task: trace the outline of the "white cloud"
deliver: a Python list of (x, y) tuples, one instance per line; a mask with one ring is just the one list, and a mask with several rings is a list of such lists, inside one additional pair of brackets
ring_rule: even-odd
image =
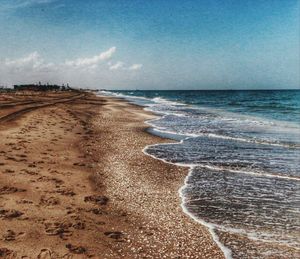
[(43, 71), (47, 72), (50, 69), (55, 68), (55, 65), (52, 63), (46, 63), (42, 57), (40, 56), (38, 52), (33, 52), (28, 55), (24, 57), (16, 59), (5, 59), (4, 64), (11, 72), (18, 71), (22, 70), (20, 71), (26, 70), (26, 71), (30, 70), (35, 71)]
[(127, 65), (124, 61), (113, 60), (113, 56), (116, 51), (116, 47), (112, 47), (96, 56), (77, 59), (72, 59), (65, 61), (52, 63), (45, 59), (36, 51), (23, 56), (24, 57), (0, 59), (0, 85), (9, 85), (21, 83), (44, 82), (57, 83), (59, 84), (68, 82), (72, 85), (77, 86), (84, 87), (104, 85), (107, 86), (117, 86), (125, 84), (129, 86), (134, 83), (137, 78), (138, 74), (130, 72), (135, 70), (139, 70), (142, 66), (141, 64), (137, 64)]
[(35, 65), (39, 63), (40, 63), (40, 57), (38, 53), (39, 52), (33, 52), (26, 56), (18, 59), (13, 60), (8, 58), (5, 61), (5, 65), (12, 67), (20, 67), (29, 64)]
[[(55, 63), (48, 63), (42, 58), (38, 52), (33, 52), (25, 56), (20, 58), (13, 59), (5, 58), (4, 62), (0, 62), (9, 72), (31, 71), (34, 72), (49, 72), (58, 70), (71, 72), (80, 70), (81, 71), (94, 71), (104, 70), (108, 68), (104, 66), (99, 67), (99, 64), (103, 61), (111, 59), (116, 50), (116, 47), (111, 47), (111, 48), (93, 57), (89, 58), (80, 58), (73, 60), (67, 60), (63, 63), (53, 64)], [(119, 70), (128, 71), (139, 70), (142, 68), (142, 64), (133, 64), (129, 66), (125, 66), (125, 62), (121, 61), (114, 62), (110, 61), (107, 63), (109, 70)], [(102, 64), (105, 65), (105, 63)]]
[(140, 70), (141, 69), (143, 65), (141, 64), (135, 64), (131, 65), (128, 69), (129, 70)]
[(22, 1), (28, 4), (29, 5), (36, 5), (43, 4), (47, 4), (55, 2), (57, 2), (60, 0), (29, 0), (25, 1)]
[(114, 64), (109, 63), (109, 69), (112, 70), (116, 70), (124, 68), (124, 62), (119, 61)]
[(121, 61), (119, 61), (114, 64), (110, 62), (108, 63), (110, 71), (111, 70), (128, 70), (126, 71), (130, 70), (132, 71), (136, 70), (140, 70), (141, 69), (143, 65), (141, 64), (134, 64), (130, 66), (125, 66), (125, 63)]
[(6, 11), (18, 9), (36, 5), (48, 4), (60, 1), (58, 0), (12, 0), (8, 1), (4, 1), (3, 3), (0, 3), (0, 11)]
[(92, 67), (96, 68), (98, 63), (99, 63), (102, 61), (109, 60), (116, 51), (116, 47), (112, 47), (109, 49), (101, 53), (100, 54), (90, 58), (79, 58), (75, 60), (67, 60), (65, 61), (65, 65), (75, 67)]

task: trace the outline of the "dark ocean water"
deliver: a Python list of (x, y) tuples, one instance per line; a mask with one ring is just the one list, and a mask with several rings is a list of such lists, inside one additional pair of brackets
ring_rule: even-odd
[(228, 257), (241, 258), (300, 258), (300, 110), (300, 90), (275, 91), (117, 91), (103, 93), (124, 98), (161, 115), (159, 118), (148, 122), (152, 127), (152, 133), (177, 139), (179, 143), (154, 145), (146, 147), (145, 152), (159, 159), (183, 166), (190, 166), (190, 172), (180, 192), (183, 200), (183, 208), (190, 216), (209, 227), (214, 237)]

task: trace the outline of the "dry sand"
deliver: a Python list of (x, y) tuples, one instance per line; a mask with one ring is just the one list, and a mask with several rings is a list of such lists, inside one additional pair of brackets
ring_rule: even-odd
[(0, 94), (0, 257), (7, 258), (166, 258), (223, 258), (223, 254), (213, 241), (207, 229), (194, 221), (182, 212), (178, 192), (187, 174), (187, 170), (154, 159), (144, 154), (141, 150), (147, 145), (168, 141), (147, 133), (144, 121), (154, 116), (123, 101), (106, 97), (97, 97), (90, 93), (77, 92), (57, 93), (28, 93), (23, 94)]

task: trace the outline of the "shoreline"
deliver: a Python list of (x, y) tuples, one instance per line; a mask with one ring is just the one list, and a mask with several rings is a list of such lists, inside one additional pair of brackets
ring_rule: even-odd
[(163, 144), (181, 144), (185, 140), (194, 137), (192, 136), (184, 136), (176, 133), (163, 131), (157, 128), (150, 122), (162, 119), (165, 115), (164, 114), (156, 113), (152, 111), (148, 108), (134, 103), (129, 101), (124, 98), (116, 97), (110, 97), (122, 101), (124, 101), (131, 105), (135, 106), (145, 112), (151, 114), (155, 117), (144, 121), (144, 123), (146, 126), (144, 130), (147, 133), (160, 138), (164, 140), (163, 143), (158, 143), (145, 146), (142, 151), (145, 155), (149, 156), (154, 159), (161, 161), (167, 164), (174, 165), (183, 168), (188, 168), (187, 173), (181, 186), (178, 190), (178, 194), (181, 200), (180, 206), (182, 210), (186, 215), (199, 224), (207, 228), (213, 240), (222, 252), (226, 259), (232, 259), (232, 251), (221, 242), (215, 230), (216, 227), (212, 224), (198, 218), (189, 212), (187, 208), (184, 206), (185, 200), (183, 193), (183, 191), (186, 187), (186, 183), (189, 178), (191, 174), (193, 169), (196, 165), (191, 164), (191, 165), (170, 162), (164, 159), (159, 158), (147, 152), (147, 148)]
[[(18, 190), (10, 193), (0, 193), (1, 216), (0, 237), (0, 254), (6, 258), (19, 258), (26, 256), (33, 258), (80, 258), (223, 258), (223, 253), (215, 243), (207, 229), (196, 222), (183, 212), (180, 206), (181, 202), (178, 192), (187, 174), (186, 168), (170, 165), (152, 158), (141, 151), (148, 145), (171, 142), (146, 132), (146, 120), (155, 117), (150, 112), (141, 110), (142, 108), (114, 98), (96, 96), (85, 92), (83, 97), (63, 103), (59, 103), (33, 110), (1, 125), (1, 148), (5, 153), (0, 154), (0, 170), (1, 190)], [(23, 154), (28, 161), (19, 161), (16, 157)], [(11, 214), (12, 210), (19, 211), (21, 215)], [(5, 173), (7, 169), (15, 171), (10, 173)], [(30, 174), (24, 173), (23, 169), (30, 171)], [(8, 218), (10, 214), (17, 217)], [(37, 167), (28, 167), (33, 164)]]
[[(161, 179), (157, 178), (154, 181), (166, 180), (162, 174), (162, 171), (166, 168), (174, 173), (176, 172), (177, 176), (171, 176), (168, 180), (176, 181), (175, 187), (173, 190), (173, 195), (170, 195), (168, 202), (172, 199), (175, 204), (176, 202), (176, 212), (191, 228), (193, 224), (193, 231), (197, 231), (199, 227), (199, 232), (205, 231), (208, 238), (213, 246), (214, 254), (217, 250), (218, 253), (211, 255), (202, 255), (197, 246), (197, 238), (192, 238), (190, 233), (187, 238), (183, 237), (181, 248), (185, 245), (189, 245), (189, 242), (194, 243), (187, 251), (180, 251), (179, 254), (182, 252), (185, 253), (183, 258), (224, 258), (223, 254), (219, 249), (212, 239), (208, 230), (195, 221), (183, 212), (180, 206), (181, 200), (178, 192), (182, 186), (184, 180), (188, 173), (187, 168), (180, 168), (176, 165), (169, 165), (164, 162), (157, 160), (142, 152), (146, 146), (161, 143), (170, 143), (172, 140), (150, 134), (147, 130), (150, 126), (146, 124), (146, 121), (158, 117), (151, 112), (145, 110), (141, 107), (137, 105), (131, 104), (125, 100), (113, 97), (104, 97), (111, 100), (112, 109), (116, 105), (118, 114), (122, 110), (130, 109), (130, 113), (133, 113), (133, 121), (138, 124), (138, 133), (146, 139), (145, 145), (138, 143), (137, 151), (140, 157), (144, 155), (143, 159), (149, 161), (153, 168), (151, 169), (156, 169), (154, 177), (161, 177)], [(157, 188), (161, 189), (165, 188), (164, 184), (158, 185), (153, 183), (153, 179), (150, 179), (146, 189), (149, 189), (149, 186), (153, 185), (152, 188), (155, 188), (158, 193)], [(142, 255), (151, 258), (151, 253), (149, 252)], [(150, 218), (149, 229), (154, 228)], [(197, 232), (199, 240), (200, 245), (203, 241)], [(172, 256), (174, 247), (168, 251), (172, 253), (167, 256)], [(146, 175), (142, 175), (144, 181)], [(168, 225), (168, 231), (172, 231)], [(159, 233), (164, 237), (165, 233)], [(154, 206), (149, 206), (153, 210)], [(157, 259), (157, 255), (152, 257)], [(161, 237), (156, 237), (157, 239), (161, 239)], [(179, 239), (182, 235), (178, 235)], [(124, 159), (127, 161), (131, 159)], [(147, 167), (145, 164), (143, 167)], [(109, 183), (108, 186), (112, 186)], [(207, 248), (203, 249), (207, 251)], [(178, 258), (181, 258), (180, 254)], [(135, 181), (133, 180), (131, 184)]]

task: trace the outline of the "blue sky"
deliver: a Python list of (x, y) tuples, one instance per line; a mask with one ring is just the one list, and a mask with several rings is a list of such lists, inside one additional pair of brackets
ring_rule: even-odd
[(67, 82), (75, 86), (118, 89), (250, 89), (300, 88), (299, 20), (300, 0), (180, 0), (66, 0), (0, 0), (0, 85), (37, 81), (60, 83)]

